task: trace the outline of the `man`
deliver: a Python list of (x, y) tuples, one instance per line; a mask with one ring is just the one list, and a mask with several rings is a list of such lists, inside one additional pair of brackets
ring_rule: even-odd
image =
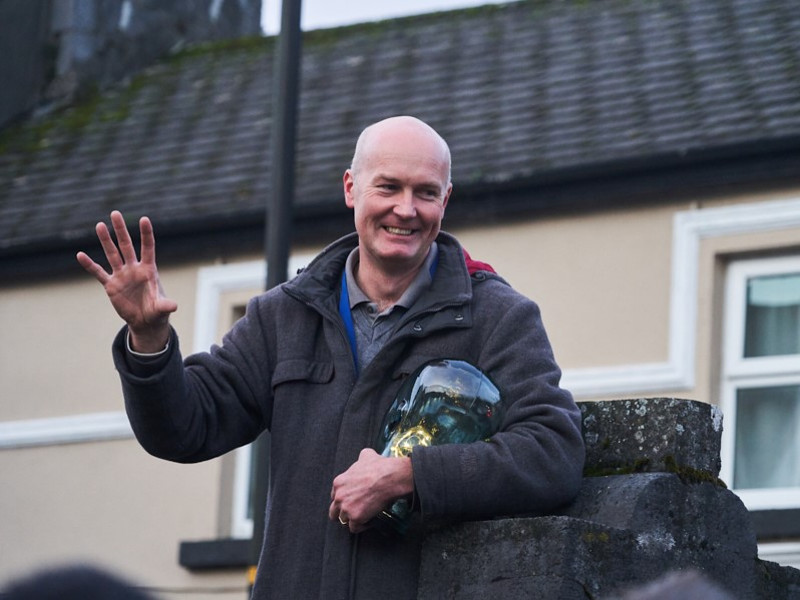
[[(153, 230), (148, 218), (141, 218), (141, 257), (138, 261), (121, 214), (111, 213), (118, 248), (103, 223), (96, 230), (112, 270), (110, 274), (81, 252), (77, 260), (102, 283), (113, 305), (127, 324), (114, 341), (114, 360), (121, 377), (129, 419), (140, 443), (155, 456), (181, 462), (205, 461), (251, 441), (265, 428), (271, 431), (271, 487), (267, 501), (264, 544), (254, 591), (254, 598), (415, 598), (424, 525), (441, 518), (477, 518), (504, 514), (545, 512), (573, 498), (579, 486), (584, 456), (578, 410), (569, 393), (557, 387), (560, 376), (536, 306), (487, 270), (470, 275), (461, 245), (439, 228), (451, 193), (449, 148), (442, 138), (424, 122), (403, 115), (370, 125), (359, 137), (352, 164), (343, 177), (345, 203), (354, 213), (356, 232), (331, 244), (296, 278), (251, 300), (246, 314), (226, 336), (221, 347), (181, 360), (177, 336), (167, 321), (177, 305), (163, 295), (157, 274)], [(416, 448), (410, 457), (386, 458), (372, 450), (382, 420), (404, 378), (423, 363), (436, 358), (461, 359), (476, 365), (495, 381), (509, 407), (501, 429), (489, 442)], [(374, 517), (399, 497), (410, 497), (415, 519), (405, 536), (386, 536), (369, 525)]]

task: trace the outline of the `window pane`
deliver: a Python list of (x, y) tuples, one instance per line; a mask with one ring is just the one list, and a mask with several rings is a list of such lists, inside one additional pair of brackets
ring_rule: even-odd
[(747, 304), (744, 357), (750, 357), (784, 355), (800, 353), (800, 274), (779, 275), (750, 278), (747, 285)]
[(737, 394), (734, 471), (734, 488), (740, 489), (791, 487), (800, 487), (800, 385), (738, 389)]

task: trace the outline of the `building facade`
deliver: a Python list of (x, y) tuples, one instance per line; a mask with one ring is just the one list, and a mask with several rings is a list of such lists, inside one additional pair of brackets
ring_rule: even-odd
[[(353, 224), (341, 194), (341, 178), (360, 128), (388, 114), (415, 113), (438, 129), (452, 146), (454, 193), (443, 224), (475, 258), (492, 264), (512, 285), (538, 302), (567, 386), (579, 400), (671, 396), (717, 404), (724, 411), (723, 479), (751, 510), (764, 559), (800, 567), (800, 178), (800, 78), (796, 77), (800, 23), (791, 17), (791, 2), (716, 0), (674, 3), (515, 3), (305, 34), (298, 142), (298, 186), (290, 274)], [(131, 436), (110, 354), (111, 339), (121, 325), (100, 288), (73, 260), (78, 248), (100, 257), (92, 226), (117, 207), (132, 221), (146, 213), (154, 220), (163, 285), (180, 307), (173, 320), (185, 352), (206, 350), (241, 315), (247, 300), (262, 289), (268, 264), (261, 251), (269, 176), (270, 88), (273, 40), (253, 39), (190, 49), (90, 101), (3, 133), (0, 142), (0, 391), (0, 469), (6, 482), (0, 495), (0, 582), (54, 563), (89, 561), (119, 572), (166, 597), (246, 598), (246, 542), (252, 530), (250, 454), (247, 448), (198, 466), (174, 465), (147, 456)]]

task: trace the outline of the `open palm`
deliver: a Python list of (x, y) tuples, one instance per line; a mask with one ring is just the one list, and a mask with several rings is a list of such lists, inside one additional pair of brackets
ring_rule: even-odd
[(146, 352), (154, 352), (163, 348), (169, 336), (168, 315), (177, 309), (177, 303), (166, 297), (161, 286), (155, 259), (155, 243), (152, 225), (148, 217), (142, 217), (139, 222), (141, 241), (141, 257), (137, 258), (136, 252), (121, 213), (115, 210), (110, 216), (116, 239), (115, 243), (105, 223), (98, 223), (96, 231), (110, 268), (110, 273), (83, 252), (78, 252), (77, 259), (81, 266), (102, 284), (115, 310), (128, 325), (135, 350)]

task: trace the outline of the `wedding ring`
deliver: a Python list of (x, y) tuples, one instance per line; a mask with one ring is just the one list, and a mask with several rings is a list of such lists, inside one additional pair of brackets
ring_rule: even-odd
[(339, 522), (343, 525), (347, 526), (348, 525), (348, 521), (343, 519), (341, 515), (341, 513), (338, 517)]

